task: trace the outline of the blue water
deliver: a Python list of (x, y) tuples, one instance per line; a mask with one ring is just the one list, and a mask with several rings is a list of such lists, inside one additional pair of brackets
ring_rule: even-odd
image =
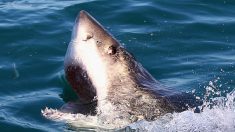
[[(57, 109), (66, 102), (71, 100), (75, 100), (76, 96), (64, 79), (63, 64), (64, 57), (71, 35), (72, 27), (77, 14), (81, 10), (86, 10), (111, 32), (123, 45), (129, 51), (135, 55), (135, 56), (154, 77), (165, 85), (172, 87), (177, 91), (194, 91), (197, 96), (201, 98), (205, 97), (206, 89), (212, 82), (219, 93), (212, 96), (225, 96), (235, 88), (235, 24), (235, 0), (229, 0), (150, 0), (146, 2), (138, 0), (111, 1), (107, 0), (68, 0), (1, 0), (0, 3), (0, 131), (63, 131), (70, 130), (70, 127), (63, 122), (57, 122), (46, 119), (41, 114), (41, 109), (48, 107)], [(235, 122), (233, 125), (229, 131), (234, 130)]]

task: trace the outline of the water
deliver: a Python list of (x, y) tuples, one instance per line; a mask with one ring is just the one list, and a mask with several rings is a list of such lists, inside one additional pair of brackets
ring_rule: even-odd
[[(41, 109), (50, 108), (57, 109), (67, 101), (75, 100), (76, 96), (70, 88), (64, 79), (63, 66), (63, 61), (67, 46), (70, 40), (73, 23), (78, 12), (83, 9), (88, 11), (91, 14), (111, 32), (144, 66), (155, 77), (164, 84), (173, 88), (178, 91), (193, 91), (200, 98), (207, 100), (217, 100), (217, 102), (224, 102), (217, 104), (212, 110), (206, 107), (204, 112), (200, 114), (193, 114), (190, 110), (180, 113), (176, 113), (168, 115), (154, 122), (149, 123), (144, 121), (131, 124), (131, 128), (136, 128), (140, 130), (157, 131), (208, 131), (212, 130), (217, 131), (234, 131), (235, 128), (234, 97), (233, 91), (235, 87), (235, 59), (234, 55), (235, 51), (235, 9), (235, 1), (231, 0), (217, 0), (213, 1), (205, 0), (179, 0), (175, 1), (167, 0), (149, 0), (148, 2), (129, 0), (122, 1), (82, 0), (78, 1), (74, 0), (67, 1), (45, 0), (1, 0), (0, 5), (0, 99), (0, 131), (65, 131), (76, 130), (76, 127), (72, 127), (64, 122), (58, 122), (46, 119), (41, 114)], [(79, 128), (81, 129), (89, 130), (89, 128)]]

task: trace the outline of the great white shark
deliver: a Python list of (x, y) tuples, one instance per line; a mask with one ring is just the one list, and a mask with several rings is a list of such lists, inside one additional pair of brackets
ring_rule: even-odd
[(120, 43), (117, 39), (116, 39), (97, 21), (88, 13), (82, 9), (77, 17), (73, 29), (71, 41), (68, 47), (64, 62), (64, 67), (66, 78), (71, 86), (77, 94), (84, 107), (85, 108), (80, 107), (79, 109), (84, 109), (89, 114), (94, 114), (99, 118), (98, 122), (103, 124), (110, 125), (110, 124), (116, 127), (121, 127), (136, 121), (144, 119), (149, 121), (154, 120), (167, 113), (178, 112), (184, 111), (190, 107), (194, 107), (200, 105), (200, 101), (197, 101), (193, 95), (188, 93), (181, 93), (163, 85), (156, 80)]

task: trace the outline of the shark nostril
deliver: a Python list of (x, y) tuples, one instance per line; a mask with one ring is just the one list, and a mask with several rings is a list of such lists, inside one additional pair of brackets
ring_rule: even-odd
[(116, 47), (112, 46), (111, 45), (108, 49), (108, 54), (110, 55), (114, 55), (116, 52)]
[(92, 34), (88, 34), (87, 37), (87, 39), (89, 39), (93, 37), (93, 35)]
[(93, 34), (91, 33), (86, 33), (84, 37), (83, 41), (86, 41), (92, 38), (93, 36)]
[(102, 44), (102, 42), (97, 40), (96, 43), (98, 46)]

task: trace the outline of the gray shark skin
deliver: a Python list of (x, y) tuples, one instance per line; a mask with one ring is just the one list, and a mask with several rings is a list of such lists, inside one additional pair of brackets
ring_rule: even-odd
[(164, 86), (152, 77), (132, 55), (127, 50), (123, 48), (117, 40), (107, 31), (89, 14), (85, 11), (80, 11), (79, 15), (77, 16), (73, 30), (71, 41), (68, 47), (64, 63), (65, 74), (68, 81), (79, 97), (82, 103), (96, 105), (94, 110), (99, 119), (99, 123), (110, 125), (116, 127), (122, 127), (141, 119), (150, 120), (155, 120), (160, 116), (168, 113), (184, 111), (190, 107), (194, 107), (200, 104), (195, 99), (193, 95), (185, 93), (178, 93), (169, 88)]

